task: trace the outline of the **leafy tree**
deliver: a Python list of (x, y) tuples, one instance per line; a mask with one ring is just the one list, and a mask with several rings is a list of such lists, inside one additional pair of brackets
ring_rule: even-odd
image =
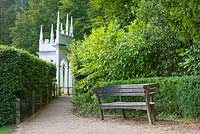
[(122, 27), (127, 25), (131, 23), (136, 17), (136, 13), (138, 5), (139, 0), (101, 0), (90, 0), (90, 7), (88, 11), (88, 14), (92, 23), (93, 27), (96, 27), (108, 25), (110, 21), (117, 20)]
[(121, 29), (119, 24), (117, 22), (111, 23), (106, 27), (102, 27), (92, 30), (92, 34), (85, 37), (83, 41), (73, 44), (71, 48), (72, 53), (70, 57), (72, 64), (72, 69), (76, 80), (80, 82), (80, 87), (86, 87), (89, 85), (93, 85), (100, 81), (128, 79), (139, 77), (165, 76), (178, 75), (182, 72), (181, 71), (178, 65), (181, 59), (176, 52), (176, 47), (181, 44), (176, 40), (176, 36), (172, 35), (170, 29), (164, 29), (169, 32), (163, 33), (163, 29), (157, 26), (148, 24), (141, 22), (134, 21), (126, 30)]
[(9, 45), (13, 44), (12, 43), (10, 36), (10, 28), (14, 26), (16, 18), (16, 16), (18, 13), (22, 13), (24, 9), (26, 9), (28, 6), (28, 0), (1, 0), (0, 3), (0, 44)]
[(120, 25), (116, 22), (111, 22), (108, 26), (97, 28), (92, 30), (92, 32), (89, 36), (85, 36), (84, 40), (73, 43), (71, 47), (71, 53), (69, 56), (72, 66), (72, 72), (74, 76), (75, 87), (74, 88), (75, 94), (73, 97), (73, 103), (75, 108), (81, 113), (94, 111), (94, 105), (92, 105), (95, 99), (91, 90), (93, 87), (98, 86), (99, 83), (107, 81), (118, 80), (126, 80), (144, 77), (163, 76), (179, 75), (181, 71), (178, 65), (178, 63), (181, 59), (177, 56), (176, 49), (178, 43), (176, 39), (176, 36), (172, 35), (170, 30), (164, 33), (162, 28), (151, 24), (146, 24), (142, 22), (136, 20), (130, 25), (125, 29), (120, 28)]
[(15, 9), (16, 12), (19, 13), (24, 13), (22, 12), (26, 9), (28, 9), (28, 4), (29, 0), (16, 0)]
[(200, 19), (200, 1), (196, 0), (169, 0), (167, 1), (161, 0), (163, 6), (165, 11), (168, 12), (168, 16), (169, 16), (166, 20), (169, 25), (177, 34), (179, 38), (185, 45), (186, 46), (180, 49), (179, 50), (180, 55), (184, 56), (185, 60), (186, 61), (180, 64), (185, 68), (187, 68), (187, 72), (190, 74), (200, 74), (200, 69), (199, 71), (200, 66), (199, 61), (200, 63), (200, 57), (199, 59), (200, 51), (200, 29), (199, 25)]
[(29, 51), (30, 52), (35, 54), (35, 53), (38, 49), (38, 43), (39, 37), (40, 25), (43, 25), (44, 27), (44, 31), (46, 32), (44, 36), (45, 38), (49, 38), (49, 36), (51, 24), (55, 24), (56, 17), (58, 9), (59, 3), (59, 1), (49, 0), (42, 0), (38, 1), (30, 0), (29, 3), (29, 8), (22, 13), (17, 15), (17, 19), (15, 23), (15, 28), (14, 26), (11, 30), (11, 36), (13, 44), (14, 45), (20, 48), (23, 48)]
[[(159, 57), (162, 59), (174, 56), (174, 62), (166, 60), (162, 64), (158, 69), (160, 70), (165, 66), (165, 70), (171, 65), (172, 69), (179, 61), (182, 68), (182, 73), (187, 70), (186, 74), (198, 74), (200, 73), (198, 68), (200, 68), (199, 61), (199, 44), (200, 39), (199, 28), (199, 1), (195, 0), (166, 0), (168, 1), (160, 0), (108, 0), (110, 1), (102, 0), (62, 0), (58, 1), (48, 0), (47, 1), (41, 0), (36, 1), (32, 0), (19, 0), (15, 1), (10, 0), (6, 1), (0, 1), (3, 8), (1, 8), (1, 18), (0, 23), (1, 33), (0, 44), (9, 44), (13, 43), (15, 46), (26, 49), (35, 54), (38, 48), (39, 28), (41, 24), (49, 24), (48, 26), (44, 26), (45, 37), (49, 39), (50, 24), (55, 23), (58, 6), (63, 14), (62, 18), (64, 21), (67, 13), (68, 13), (74, 17), (75, 37), (77, 39), (83, 39), (83, 34), (90, 35), (91, 29), (103, 26), (106, 30), (107, 27), (113, 20), (118, 22), (121, 31), (122, 30), (129, 31), (125, 28), (130, 26), (131, 22), (137, 22), (134, 26), (137, 30), (137, 25), (143, 24), (145, 26), (141, 29), (144, 32), (137, 35), (133, 34), (130, 30), (128, 33), (137, 37), (138, 35), (142, 36), (143, 42), (147, 43), (145, 48), (155, 51), (155, 55), (159, 55), (161, 52), (164, 53), (169, 51), (174, 53), (167, 55), (167, 53)], [(155, 71), (153, 75), (170, 75), (175, 70), (171, 69), (170, 73), (166, 73)], [(8, 29), (14, 24), (16, 14), (17, 14), (17, 18), (15, 25), (11, 30), (11, 36)], [(153, 47), (157, 43), (159, 50), (157, 53)], [(144, 69), (151, 72), (152, 68), (148, 68)], [(181, 57), (176, 57), (178, 52)], [(133, 44), (135, 40), (131, 38)], [(3, 12), (5, 8), (7, 12)], [(182, 58), (184, 58), (184, 62), (182, 62)], [(157, 28), (157, 31), (152, 30)], [(173, 51), (170, 50), (172, 46)], [(125, 34), (124, 36), (129, 36)]]
[(15, 0), (1, 0), (0, 3), (0, 44), (8, 45), (11, 44), (11, 39), (9, 37), (9, 28), (13, 26), (14, 25), (15, 17), (15, 9), (14, 11), (15, 4)]
[(199, 33), (200, 29), (199, 24), (200, 18), (199, 20), (200, 14), (200, 1), (196, 0), (169, 0), (167, 1), (162, 1), (162, 6), (163, 6), (165, 11), (168, 12), (169, 17), (168, 20), (167, 20), (171, 28), (176, 31), (179, 35), (179, 38), (184, 41), (189, 42), (192, 40), (195, 42), (200, 40), (200, 35)]
[(136, 17), (137, 3), (138, 5), (139, 0), (108, 0), (110, 1), (104, 0), (81, 0), (83, 1), (75, 0), (61, 0), (61, 5), (62, 3), (61, 9), (63, 13), (64, 14), (68, 13), (74, 17), (75, 18), (75, 22), (74, 26), (75, 30), (75, 38), (78, 39), (83, 39), (83, 35), (86, 34), (86, 35), (90, 34), (91, 29), (94, 28), (108, 25), (110, 21), (116, 20), (118, 21), (121, 26), (121, 27), (126, 26), (132, 22)]
[(66, 19), (66, 15), (67, 13), (71, 16), (73, 16), (74, 20), (74, 37), (77, 39), (83, 39), (83, 35), (86, 34), (90, 34), (91, 26), (87, 12), (87, 11), (89, 7), (89, 0), (61, 0), (61, 4), (62, 6), (60, 7), (62, 12), (63, 18), (64, 19)]

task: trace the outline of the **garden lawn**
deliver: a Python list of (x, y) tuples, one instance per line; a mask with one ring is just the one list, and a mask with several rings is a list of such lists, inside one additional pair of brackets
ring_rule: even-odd
[(4, 126), (0, 127), (0, 134), (10, 134), (13, 128), (13, 126)]

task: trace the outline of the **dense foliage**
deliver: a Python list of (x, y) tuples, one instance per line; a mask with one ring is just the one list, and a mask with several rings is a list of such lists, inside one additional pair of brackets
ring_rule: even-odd
[(14, 25), (15, 17), (15, 13), (13, 9), (14, 9), (15, 5), (14, 0), (8, 0), (6, 1), (2, 0), (4, 1), (1, 0), (0, 3), (0, 44), (11, 44), (11, 40), (9, 36), (9, 28), (13, 26)]
[[(127, 81), (112, 82), (108, 84), (111, 84), (157, 82), (160, 86), (157, 92), (157, 102), (156, 106), (160, 115), (171, 116), (175, 116), (189, 118), (199, 118), (198, 106), (199, 100), (198, 101), (199, 91), (199, 76), (195, 77), (176, 77), (148, 79), (134, 79), (140, 77), (169, 76), (180, 75), (183, 73), (178, 64), (182, 59), (176, 52), (176, 50), (181, 44), (176, 37), (171, 34), (174, 33), (170, 31), (163, 33), (163, 29), (158, 26), (151, 24), (146, 25), (146, 23), (135, 21), (124, 30), (120, 28), (119, 24), (116, 22), (110, 23), (107, 27), (103, 27), (93, 30), (90, 36), (86, 36), (82, 42), (78, 42), (79, 44), (74, 43), (71, 47), (72, 52), (70, 56), (75, 82), (73, 101), (75, 110), (82, 114), (96, 113), (97, 111), (95, 97), (91, 90), (94, 86), (99, 86), (99, 83), (103, 81), (122, 80), (131, 79)], [(193, 97), (195, 93), (196, 97), (194, 99)], [(186, 97), (188, 101), (185, 101)], [(181, 107), (180, 104), (184, 104)]]
[[(62, 12), (62, 19), (66, 19), (65, 18), (67, 12), (75, 18), (75, 37), (78, 39), (82, 39), (84, 33), (90, 34), (90, 29), (103, 26), (107, 27), (112, 20), (117, 20), (121, 28), (125, 27), (135, 20), (142, 22), (146, 25), (150, 24), (154, 28), (159, 28), (160, 34), (168, 37), (165, 44), (171, 44), (176, 46), (176, 52), (184, 59), (178, 64), (182, 67), (182, 73), (195, 74), (199, 74), (199, 30), (199, 21), (198, 17), (199, 13), (199, 5), (197, 1), (190, 0), (188, 1), (177, 0), (179, 1), (171, 0), (166, 1), (160, 0), (132, 0), (134, 1), (126, 0), (104, 1), (94, 0), (85, 0), (81, 1), (73, 0), (66, 0), (54, 1), (50, 0), (46, 1), (42, 0), (36, 1), (30, 0), (17, 0), (14, 4), (10, 4), (12, 0), (2, 3), (2, 8), (8, 6), (11, 8), (7, 8), (7, 13), (10, 15), (5, 15), (4, 14), (5, 18), (1, 21), (3, 23), (2, 28), (6, 27), (7, 23), (5, 20), (13, 20), (6, 17), (6, 16), (13, 16), (12, 18), (14, 19), (17, 14), (15, 25), (11, 30), (11, 35), (13, 44), (21, 48), (24, 48), (35, 54), (38, 48), (39, 28), (41, 24), (49, 24), (49, 25), (44, 27), (46, 31), (50, 31), (50, 23), (55, 23), (56, 17), (56, 12), (59, 7)], [(9, 37), (7, 32), (9, 31), (7, 27), (7, 30), (0, 30), (7, 33), (1, 33), (1, 36)], [(11, 10), (13, 5), (15, 7), (15, 11)], [(49, 37), (48, 36), (47, 32), (45, 32), (45, 37)], [(157, 35), (152, 35), (155, 39)], [(158, 42), (160, 46), (162, 42)], [(15, 15), (11, 15), (12, 12)], [(13, 25), (14, 21), (11, 21)]]
[[(156, 90), (156, 94), (155, 98), (157, 115), (161, 117), (167, 117), (193, 119), (199, 119), (200, 117), (200, 110), (199, 112), (200, 105), (199, 107), (200, 102), (199, 98), (200, 94), (200, 77), (198, 76), (183, 76), (181, 77), (177, 77), (149, 78), (145, 78), (126, 80), (115, 81), (99, 83), (98, 84), (97, 86), (104, 86), (111, 85), (124, 84), (145, 83), (150, 83), (154, 82), (159, 84), (159, 88)], [(98, 113), (97, 102), (95, 97), (92, 93), (91, 89), (86, 92), (80, 94), (80, 91), (75, 92), (78, 94), (73, 98), (73, 101), (76, 109), (75, 110), (79, 111), (80, 114), (86, 114), (91, 113), (96, 114)], [(137, 112), (141, 112), (136, 110), (135, 115), (137, 115)], [(134, 109), (130, 112), (133, 113)]]
[(177, 33), (179, 40), (183, 41), (184, 47), (179, 48), (179, 51), (180, 55), (184, 57), (185, 61), (179, 64), (188, 70), (186, 71), (191, 74), (200, 74), (200, 46), (200, 29), (199, 25), (200, 19), (199, 21), (200, 13), (200, 1), (194, 0), (168, 0), (170, 1), (161, 0), (161, 4), (163, 8), (163, 11), (167, 13), (166, 19), (165, 20), (173, 31)]
[(10, 35), (10, 28), (14, 26), (17, 14), (21, 14), (28, 6), (28, 1), (30, 0), (1, 0), (0, 3), (0, 44), (5, 45), (11, 45), (12, 43), (12, 41)]
[[(40, 25), (49, 24), (44, 26), (45, 37), (49, 38), (50, 25), (56, 23), (56, 13), (58, 9), (61, 11), (61, 19), (65, 20), (67, 12), (74, 17), (75, 37), (77, 40), (71, 47), (71, 53), (69, 57), (71, 61), (74, 78), (75, 100), (75, 106), (79, 107), (80, 105), (76, 100), (89, 98), (93, 95), (90, 89), (98, 83), (104, 81), (133, 79), (140, 77), (169, 76), (194, 75), (200, 75), (200, 18), (200, 6), (199, 1), (195, 0), (107, 0), (46, 0), (17, 0), (15, 4), (11, 4), (3, 16), (7, 16), (6, 13), (10, 14), (10, 16), (0, 21), (2, 25), (1, 30), (5, 27), (7, 21), (16, 18), (15, 25), (11, 29), (11, 34), (7, 33), (10, 30), (1, 31), (1, 37), (0, 41), (5, 40), (20, 48), (24, 48), (33, 54), (38, 50), (39, 29)], [(14, 5), (19, 13), (13, 13), (11, 9)], [(3, 3), (8, 6), (11, 0)], [(83, 96), (87, 93), (88, 97)]]
[(75, 81), (80, 82), (76, 86), (83, 89), (93, 85), (100, 81), (105, 81), (127, 79), (131, 79), (139, 77), (166, 76), (179, 75), (181, 72), (178, 64), (181, 60), (181, 59), (176, 52), (176, 48), (180, 45), (178, 41), (177, 43), (176, 37), (171, 37), (170, 32), (163, 33), (161, 28), (150, 24), (146, 25), (142, 22), (135, 21), (124, 30), (120, 28), (119, 24), (116, 22), (111, 23), (107, 28), (103, 27), (93, 30), (90, 36), (85, 37), (84, 41), (80, 42), (78, 46), (76, 43), (71, 46), (71, 50), (72, 52), (70, 56), (72, 67), (72, 71), (74, 75)]
[(35, 0), (30, 0), (29, 2), (29, 6), (28, 10), (24, 10), (23, 13), (24, 14), (17, 14), (17, 19), (15, 22), (15, 27), (14, 27), (10, 29), (11, 31), (12, 45), (13, 45), (19, 48), (23, 48), (34, 54), (38, 51), (38, 43), (39, 37), (40, 25), (43, 25), (44, 33), (44, 37), (46, 38), (50, 38), (50, 30), (51, 24), (55, 24), (56, 22), (56, 16), (58, 8), (58, 1), (52, 0), (42, 0), (38, 2), (33, 1)]
[(121, 29), (131, 24), (133, 21), (138, 20), (145, 23), (145, 25), (151, 24), (154, 29), (154, 26), (159, 27), (161, 34), (169, 35), (167, 42), (169, 44), (173, 43), (177, 46), (176, 50), (183, 59), (179, 65), (183, 68), (182, 73), (193, 74), (198, 75), (200, 70), (199, 59), (199, 44), (200, 40), (199, 27), (199, 2), (195, 0), (145, 0), (108, 0), (110, 1), (102, 0), (84, 0), (80, 1), (76, 0), (60, 0), (56, 1), (52, 0), (17, 0), (15, 1), (11, 0), (1, 1), (1, 16), (0, 21), (1, 27), (0, 44), (12, 44), (18, 47), (27, 49), (30, 52), (35, 54), (38, 48), (39, 28), (42, 23), (44, 25), (45, 37), (49, 38), (50, 25), (56, 23), (56, 13), (59, 8), (61, 11), (61, 17), (64, 21), (67, 13), (68, 13), (74, 17), (75, 37), (77, 39), (83, 39), (84, 34), (90, 35), (91, 30), (102, 26), (106, 27), (114, 20), (119, 22)]
[[(199, 74), (199, 51), (199, 40), (198, 36), (199, 28), (198, 23), (199, 19), (197, 19), (198, 15), (198, 4), (193, 1), (177, 1), (171, 0), (167, 1), (157, 0), (140, 0), (142, 1), (135, 0), (131, 1), (127, 0), (104, 1), (94, 0), (89, 1), (89, 7), (86, 15), (90, 23), (83, 23), (88, 27), (92, 26), (93, 29), (103, 26), (103, 27), (107, 28), (113, 20), (117, 20), (120, 26), (123, 30), (133, 22), (137, 21), (138, 29), (140, 28), (140, 25), (142, 22), (148, 34), (144, 35), (148, 43), (144, 45), (148, 46), (150, 42), (157, 43), (158, 48), (161, 50), (163, 59), (167, 57), (174, 58), (174, 62), (170, 61), (163, 61), (162, 65), (163, 64), (172, 64), (172, 67), (178, 61), (181, 68), (175, 73), (180, 73), (180, 69), (182, 74)], [(149, 26), (156, 32), (157, 29), (158, 31), (156, 34), (148, 32)], [(165, 54), (165, 51), (170, 51), (173, 50), (172, 53)], [(155, 57), (160, 54), (155, 52)], [(71, 0), (72, 4), (76, 1)], [(139, 35), (134, 34), (135, 38)], [(179, 54), (178, 59), (176, 54)], [(163, 74), (162, 70), (159, 72)], [(62, 4), (66, 6), (68, 4)], [(136, 40), (132, 40), (133, 42)]]
[[(180, 16), (187, 16), (190, 11), (186, 10), (184, 15), (180, 15), (179, 17), (171, 17), (179, 14), (174, 11), (181, 10), (183, 5), (187, 7), (190, 2), (184, 1), (185, 4), (180, 1), (176, 2), (172, 0), (168, 1), (154, 0), (147, 1), (147, 0), (136, 1), (132, 2), (131, 8), (132, 11), (131, 18), (128, 22), (124, 19), (124, 23), (120, 19), (121, 15), (117, 15), (115, 11), (115, 7), (109, 9), (104, 7), (110, 7), (116, 3), (110, 4), (107, 2), (101, 2), (97, 0), (90, 2), (95, 5), (93, 9), (98, 12), (92, 13), (93, 15), (96, 13), (97, 17), (91, 21), (99, 20), (97, 22), (101, 25), (95, 25), (92, 30), (90, 35), (84, 37), (82, 41), (75, 42), (71, 47), (71, 55), (69, 55), (72, 65), (72, 71), (74, 75), (75, 86), (74, 105), (80, 112), (82, 108), (85, 113), (90, 112), (94, 109), (94, 97), (91, 89), (98, 83), (103, 81), (122, 80), (132, 79), (144, 77), (177, 76), (188, 74), (199, 75), (199, 47), (197, 34), (190, 34), (188, 38), (184, 39), (180, 37), (187, 37), (188, 31), (192, 33), (192, 28), (198, 34), (198, 29), (197, 25), (192, 25), (191, 28), (183, 31), (181, 27), (185, 25), (189, 25), (185, 19), (180, 24), (175, 22), (179, 22)], [(121, 1), (121, 4), (131, 3), (127, 1)], [(109, 20), (109, 18), (114, 18), (115, 21)], [(126, 10), (121, 10), (118, 12), (123, 12)], [(122, 9), (119, 4), (119, 9)], [(177, 6), (178, 9), (173, 9)], [(165, 6), (168, 4), (172, 6)], [(180, 90), (185, 90), (180, 88)]]
[(89, 17), (87, 13), (88, 8), (90, 7), (89, 2), (91, 0), (60, 0), (60, 2), (62, 6), (60, 6), (61, 16), (61, 17), (65, 19), (62, 20), (64, 20), (66, 19), (66, 15), (67, 13), (71, 16), (73, 16), (74, 22), (73, 24), (74, 28), (74, 38), (77, 39), (82, 39), (84, 34), (89, 34), (92, 27), (91, 28), (91, 23)]
[(49, 89), (50, 88), (49, 81), (51, 81), (56, 78), (55, 77), (56, 69), (54, 65), (50, 63), (45, 62), (32, 55), (31, 55), (25, 51), (7, 47), (0, 46), (0, 75), (1, 73), (0, 82), (0, 126), (15, 121), (15, 106), (16, 98), (20, 98), (21, 102), (21, 108), (26, 107), (26, 102), (31, 99), (30, 98), (32, 92), (34, 89), (36, 93), (36, 97), (38, 95), (40, 91), (44, 91)]

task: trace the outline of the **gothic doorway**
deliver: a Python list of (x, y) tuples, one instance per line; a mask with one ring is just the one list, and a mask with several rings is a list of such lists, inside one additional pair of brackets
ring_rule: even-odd
[(60, 83), (61, 81), (60, 86), (62, 87), (64, 95), (65, 94), (70, 95), (72, 92), (72, 78), (70, 68), (70, 64), (68, 59), (66, 58), (62, 60), (60, 66), (60, 81), (61, 79)]

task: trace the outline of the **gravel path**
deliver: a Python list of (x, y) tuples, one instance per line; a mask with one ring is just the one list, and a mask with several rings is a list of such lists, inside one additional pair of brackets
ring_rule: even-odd
[(79, 117), (72, 114), (71, 109), (70, 97), (62, 96), (64, 97), (59, 97), (55, 99), (49, 104), (42, 109), (42, 110), (38, 112), (33, 116), (19, 125), (17, 127), (11, 134), (200, 134), (200, 123), (185, 123), (170, 121), (157, 121), (155, 126), (148, 125), (147, 119), (143, 120), (139, 120), (133, 119), (125, 120), (121, 118), (116, 117), (114, 118), (110, 117), (106, 117), (104, 121), (94, 118), (89, 118)]

